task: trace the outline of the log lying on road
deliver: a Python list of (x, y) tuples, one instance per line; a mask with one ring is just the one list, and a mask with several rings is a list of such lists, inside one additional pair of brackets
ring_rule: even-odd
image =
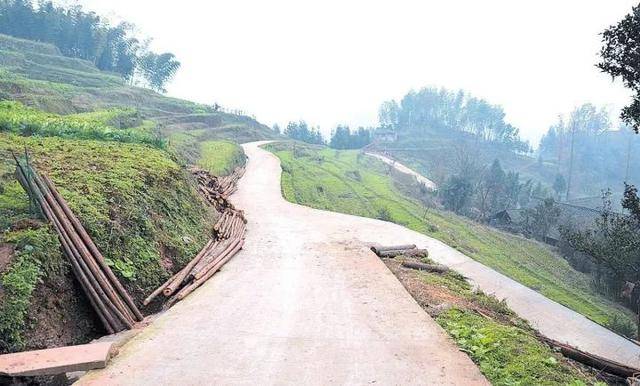
[(629, 378), (640, 375), (640, 368), (632, 368), (623, 364), (580, 350), (578, 348), (541, 336), (540, 338), (551, 346), (559, 348), (562, 354), (566, 357), (594, 368), (600, 371), (604, 372), (624, 378)]
[(406, 245), (384, 246), (379, 245), (375, 245), (371, 246), (371, 250), (378, 255), (382, 252), (392, 251), (403, 250), (408, 250), (415, 249), (417, 245), (413, 244), (406, 244)]
[(425, 249), (408, 249), (406, 250), (390, 250), (381, 252), (377, 255), (381, 257), (391, 258), (399, 256), (423, 257), (427, 257), (429, 252)]
[(400, 264), (404, 267), (412, 269), (425, 271), (439, 273), (445, 273), (451, 270), (447, 267), (442, 265), (432, 264), (428, 264), (413, 262), (403, 262)]

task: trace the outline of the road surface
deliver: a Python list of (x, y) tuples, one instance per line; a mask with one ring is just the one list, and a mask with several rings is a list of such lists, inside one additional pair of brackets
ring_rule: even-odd
[(377, 153), (365, 152), (365, 154), (374, 157), (391, 166), (403, 174), (407, 174), (415, 177), (418, 182), (422, 184), (428, 189), (433, 190), (437, 190), (437, 185), (431, 180), (419, 173), (406, 166), (398, 161)]
[(242, 145), (249, 158), (247, 170), (232, 201), (246, 212), (249, 221), (246, 248), (199, 290), (161, 316), (128, 344), (105, 370), (93, 372), (81, 379), (81, 384), (234, 384), (446, 384), (487, 384), (477, 368), (415, 302), (385, 266), (366, 247), (372, 243), (389, 244), (414, 243), (429, 250), (431, 258), (456, 270), (469, 278), (484, 291), (506, 300), (511, 308), (547, 336), (555, 340), (569, 343), (586, 351), (636, 367), (640, 365), (640, 347), (538, 293), (475, 261), (437, 240), (388, 222), (316, 210), (286, 202), (280, 194), (280, 163), (275, 156), (259, 148), (259, 142)]
[(388, 223), (316, 210), (286, 202), (280, 195), (280, 167), (277, 158), (253, 144), (243, 145), (249, 158), (246, 172), (232, 201), (246, 212), (248, 227), (245, 248), (201, 288), (160, 316), (148, 327), (124, 346), (106, 369), (90, 373), (79, 380), (80, 385), (187, 385), (220, 384), (246, 385), (263, 384), (292, 385), (370, 384), (489, 385), (477, 367), (418, 305), (384, 264), (367, 248), (370, 241), (395, 242), (393, 234), (403, 229)]

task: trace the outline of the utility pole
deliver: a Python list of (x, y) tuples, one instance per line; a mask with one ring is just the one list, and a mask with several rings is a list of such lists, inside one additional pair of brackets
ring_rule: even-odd
[(569, 167), (567, 187), (566, 196), (566, 200), (568, 203), (570, 196), (571, 185), (572, 179), (573, 170), (574, 156), (574, 151), (575, 129), (575, 122), (571, 122), (571, 132), (570, 155), (570, 162)]

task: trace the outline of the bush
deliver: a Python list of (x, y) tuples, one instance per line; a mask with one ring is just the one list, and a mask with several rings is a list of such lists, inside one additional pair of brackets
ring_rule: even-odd
[(377, 219), (385, 221), (390, 221), (392, 220), (390, 211), (389, 210), (387, 207), (382, 207), (380, 208), (379, 208), (377, 213), (376, 216)]
[(626, 337), (630, 338), (635, 339), (637, 332), (635, 324), (631, 320), (624, 318), (620, 317), (614, 314), (609, 319), (606, 324), (606, 327), (615, 332)]

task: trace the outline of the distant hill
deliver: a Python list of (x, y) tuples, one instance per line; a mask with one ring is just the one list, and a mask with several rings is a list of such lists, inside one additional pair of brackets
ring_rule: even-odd
[(378, 141), (371, 145), (372, 149), (381, 152), (385, 152), (419, 171), (441, 185), (448, 177), (459, 172), (460, 164), (469, 160), (473, 160), (477, 166), (482, 165), (489, 166), (495, 159), (499, 159), (504, 169), (519, 172), (522, 180), (532, 179), (548, 186), (552, 185), (555, 174), (549, 164), (545, 163), (540, 164), (537, 158), (531, 155), (514, 151), (499, 143), (479, 140), (474, 134), (456, 131), (431, 130), (427, 129), (419, 132), (410, 131), (398, 133), (397, 140), (393, 141)]
[(269, 139), (277, 137), (270, 128), (249, 117), (222, 112), (213, 107), (184, 100), (164, 96), (148, 89), (128, 85), (119, 75), (98, 70), (91, 62), (62, 56), (57, 48), (52, 45), (0, 35), (0, 100), (15, 100), (44, 111), (61, 114), (81, 113), (118, 107), (135, 108), (144, 118), (156, 122), (162, 133), (168, 137), (177, 133), (186, 133), (201, 140), (228, 139), (236, 142)]

